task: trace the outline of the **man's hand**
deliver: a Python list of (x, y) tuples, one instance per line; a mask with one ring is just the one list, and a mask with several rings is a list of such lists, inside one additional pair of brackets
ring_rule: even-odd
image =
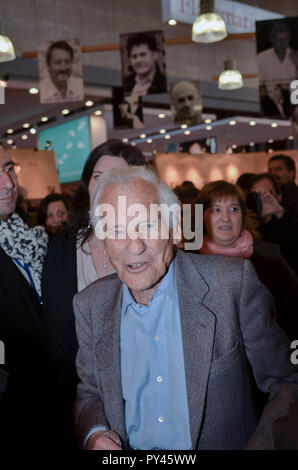
[(98, 431), (91, 435), (87, 442), (86, 450), (121, 450), (121, 441), (118, 435), (114, 431), (110, 430), (102, 430)]
[(267, 190), (262, 190), (260, 191), (262, 206), (262, 217), (265, 217), (274, 215), (278, 218), (282, 217), (283, 213), (284, 213), (284, 209), (279, 203), (277, 199)]

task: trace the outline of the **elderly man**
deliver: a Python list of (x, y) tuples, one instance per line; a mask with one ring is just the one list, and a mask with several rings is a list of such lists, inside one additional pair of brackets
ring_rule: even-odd
[(82, 78), (72, 76), (72, 70), (74, 55), (74, 49), (65, 41), (58, 41), (51, 44), (47, 51), (46, 60), (49, 76), (42, 80), (40, 84), (41, 102), (45, 103), (48, 102), (75, 101), (79, 101), (83, 99), (83, 82)]
[(200, 123), (202, 120), (201, 112), (202, 114), (202, 101), (200, 91), (194, 83), (187, 81), (180, 81), (172, 86), (171, 93), (171, 100), (174, 110), (174, 120), (176, 124), (181, 124), (194, 125)]
[(50, 411), (53, 404), (53, 396), (50, 391), (51, 376), (47, 360), (47, 342), (40, 296), (40, 280), (43, 258), (47, 248), (47, 237), (44, 230), (40, 227), (30, 229), (15, 211), (18, 189), (18, 176), (20, 168), (11, 158), (8, 152), (0, 146), (0, 306), (0, 342), (4, 350), (4, 363), (1, 367), (8, 375), (7, 387), (2, 398), (0, 418), (1, 423), (0, 442), (0, 448), (14, 447), (23, 448), (33, 448), (50, 447), (54, 437), (51, 426)]
[[(75, 415), (78, 434), (82, 445), (89, 449), (243, 449), (249, 443), (250, 448), (270, 448), (272, 444), (271, 423), (285, 412), (278, 405), (281, 400), (284, 407), (297, 396), (298, 382), (298, 368), (290, 364), (290, 349), (284, 333), (272, 319), (272, 300), (270, 294), (259, 281), (249, 261), (219, 256), (202, 256), (174, 250), (177, 233), (174, 214), (169, 221), (170, 229), (167, 238), (163, 229), (167, 226), (165, 209), (159, 217), (156, 208), (176, 206), (177, 198), (150, 170), (132, 168), (121, 170), (112, 170), (101, 176), (93, 196), (91, 211), (103, 215), (96, 224), (96, 233), (104, 238), (107, 253), (117, 273), (95, 282), (74, 298), (74, 305), (79, 346), (77, 368), (81, 381), (78, 386)], [(250, 383), (250, 366), (260, 388), (276, 400), (258, 424)]]

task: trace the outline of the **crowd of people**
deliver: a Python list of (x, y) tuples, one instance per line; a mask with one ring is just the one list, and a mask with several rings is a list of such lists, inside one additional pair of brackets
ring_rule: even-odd
[[(0, 371), (0, 447), (92, 449), (298, 449), (297, 401), (298, 397), (298, 365), (291, 361), (291, 343), (298, 339), (298, 193), (295, 163), (289, 156), (277, 155), (268, 160), (268, 173), (243, 175), (236, 184), (220, 181), (211, 182), (199, 189), (190, 182), (185, 182), (173, 191), (161, 181), (136, 147), (117, 140), (110, 140), (93, 149), (87, 160), (73, 200), (58, 194), (50, 194), (41, 202), (37, 215), (37, 226), (32, 226), (16, 210), (19, 168), (4, 148), (0, 148), (0, 341), (5, 345), (5, 360)], [(203, 204), (204, 242), (190, 253), (182, 247), (185, 234), (177, 236), (182, 204)], [(179, 208), (167, 221), (168, 235), (163, 237), (164, 212), (151, 212), (151, 207)], [(288, 440), (282, 431), (289, 421), (293, 427)], [(138, 214), (120, 205), (124, 197), (128, 208), (138, 205)], [(105, 215), (98, 213), (98, 207), (112, 208), (114, 216), (106, 209)], [(22, 431), (16, 434), (20, 422)]]

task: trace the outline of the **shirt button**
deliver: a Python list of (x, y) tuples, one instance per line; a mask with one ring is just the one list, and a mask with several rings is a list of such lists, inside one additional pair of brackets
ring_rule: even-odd
[(158, 420), (161, 424), (164, 420), (164, 418), (163, 417), (159, 417)]
[(163, 381), (163, 377), (162, 376), (158, 376), (157, 378), (157, 382), (162, 382)]
[(159, 336), (154, 336), (154, 340), (157, 341), (159, 340)]

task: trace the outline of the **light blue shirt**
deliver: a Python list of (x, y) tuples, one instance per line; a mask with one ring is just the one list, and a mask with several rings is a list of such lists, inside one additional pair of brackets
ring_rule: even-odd
[(120, 339), (122, 392), (125, 403), (125, 415), (126, 429), (130, 448), (147, 450), (156, 449), (192, 449), (189, 426), (189, 419), (182, 338), (179, 305), (176, 286), (175, 261), (170, 264), (168, 272), (153, 295), (148, 305), (136, 304), (127, 286), (123, 284), (123, 294)]

